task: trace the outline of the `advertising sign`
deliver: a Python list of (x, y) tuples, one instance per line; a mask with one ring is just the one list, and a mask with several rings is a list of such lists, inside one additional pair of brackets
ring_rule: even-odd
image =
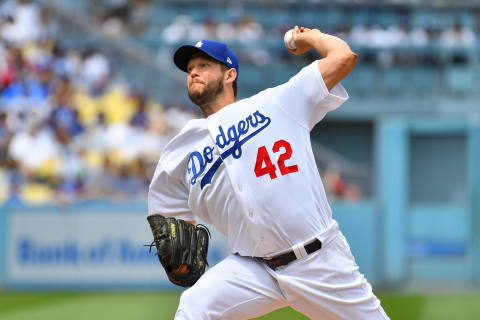
[[(13, 286), (17, 285), (66, 286), (135, 286), (168, 285), (170, 284), (155, 254), (155, 247), (149, 254), (149, 248), (143, 245), (151, 243), (152, 235), (144, 214), (133, 213), (103, 213), (90, 211), (75, 213), (62, 213), (58, 212), (46, 213), (19, 213), (10, 215), (6, 223), (7, 234), (5, 272), (7, 284)], [(214, 265), (227, 254), (225, 238), (211, 227), (212, 237), (209, 253), (209, 265)]]

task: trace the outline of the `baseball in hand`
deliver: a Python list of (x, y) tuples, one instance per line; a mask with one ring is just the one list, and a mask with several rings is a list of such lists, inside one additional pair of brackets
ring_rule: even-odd
[(284, 36), (284, 41), (285, 45), (288, 49), (295, 50), (297, 49), (297, 47), (293, 39), (293, 29), (291, 29), (287, 31)]

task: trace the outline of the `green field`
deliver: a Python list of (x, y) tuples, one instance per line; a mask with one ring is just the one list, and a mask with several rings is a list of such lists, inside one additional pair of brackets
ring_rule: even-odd
[[(105, 320), (113, 319), (122, 320), (173, 319), (179, 296), (179, 292), (117, 292), (80, 293), (4, 292), (0, 294), (0, 320), (78, 320), (83, 319), (94, 320), (98, 319)], [(411, 295), (389, 294), (378, 294), (384, 307), (391, 319), (413, 319), (438, 320), (444, 319), (453, 320), (480, 319), (480, 294), (463, 294), (454, 295), (450, 294), (438, 295)], [(287, 308), (272, 313), (259, 319), (280, 320), (308, 319)]]

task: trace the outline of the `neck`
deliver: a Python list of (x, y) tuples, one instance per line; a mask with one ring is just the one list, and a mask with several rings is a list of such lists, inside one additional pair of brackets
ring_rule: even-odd
[(221, 109), (230, 104), (234, 103), (237, 99), (233, 96), (227, 95), (219, 95), (214, 101), (207, 103), (203, 105), (200, 105), (202, 112), (203, 117), (206, 118), (212, 114), (216, 113), (217, 112)]

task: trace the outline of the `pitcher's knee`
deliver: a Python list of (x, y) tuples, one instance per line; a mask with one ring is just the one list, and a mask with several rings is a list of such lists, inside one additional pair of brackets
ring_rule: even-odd
[(175, 320), (187, 320), (210, 319), (208, 316), (207, 306), (201, 302), (202, 297), (195, 293), (195, 288), (193, 287), (183, 292), (180, 298), (179, 305), (175, 316)]

